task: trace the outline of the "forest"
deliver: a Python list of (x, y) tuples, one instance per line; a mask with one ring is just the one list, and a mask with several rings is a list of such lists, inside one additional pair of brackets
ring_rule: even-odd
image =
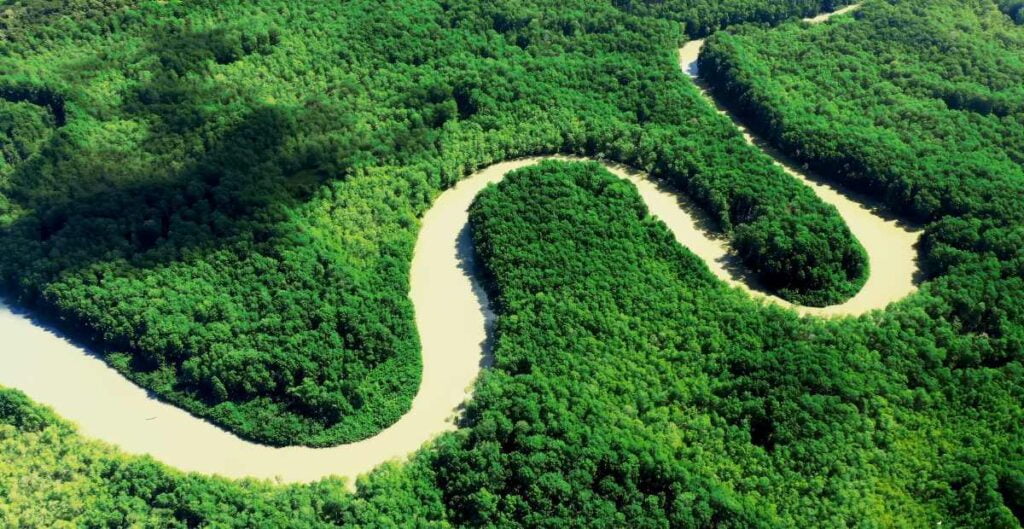
[[(683, 32), (686, 37), (693, 38), (705, 37), (717, 30), (737, 24), (754, 22), (769, 25), (775, 25), (788, 19), (809, 17), (824, 12), (830, 12), (847, 5), (855, 3), (843, 0), (788, 0), (784, 2), (767, 2), (743, 0), (720, 0), (711, 2), (703, 0), (614, 0), (614, 4), (619, 8), (636, 15), (677, 21), (683, 25)], [(1002, 0), (1012, 2), (1016, 0)]]
[(593, 164), (551, 162), (519, 171), (480, 195), (471, 212), (473, 235), (500, 312), (494, 367), (483, 374), (461, 430), (442, 437), (403, 466), (386, 466), (361, 479), (355, 495), (334, 479), (300, 487), (184, 475), (145, 458), (129, 458), (77, 436), (66, 424), (13, 391), (0, 392), (0, 477), (8, 501), (4, 514), (13, 526), (54, 526), (59, 519), (84, 527), (249, 527), (255, 525), (278, 527), (811, 527), (884, 526), (1019, 527), (1024, 476), (1020, 455), (1024, 395), (1020, 354), (997, 362), (971, 355), (999, 348), (999, 339), (963, 333), (953, 316), (956, 290), (923, 293), (887, 311), (841, 320), (804, 319), (785, 309), (759, 305), (715, 279), (700, 259), (675, 243), (665, 225), (649, 216), (634, 187)]
[[(769, 140), (841, 184), (868, 192), (894, 211), (928, 223), (920, 260), (934, 290), (945, 284), (959, 292), (958, 318), (966, 332), (1014, 340), (1020, 350), (1019, 310), (1016, 303), (1003, 304), (990, 296), (1019, 296), (1024, 230), (1019, 202), (1024, 193), (1024, 108), (1017, 105), (1024, 75), (1024, 33), (990, 2), (981, 0), (963, 3), (907, 2), (869, 4), (847, 22), (808, 28), (793, 24), (768, 31), (748, 26), (714, 35), (700, 59), (704, 74), (719, 95)], [(791, 68), (795, 57), (800, 57), (800, 68)]]
[(1024, 24), (1024, 2), (1020, 2), (1019, 0), (1001, 0), (999, 3), (1000, 8), (1018, 24)]
[(854, 13), (818, 27), (784, 20), (837, 7), (828, 1), (710, 0), (321, 2), (6, 0), (0, 3), (0, 274), (7, 296), (95, 345), (112, 366), (161, 397), (245, 437), (271, 444), (331, 445), (372, 436), (406, 412), (419, 381), (420, 363), (407, 276), (419, 218), (437, 194), (479, 166), (519, 156), (560, 152), (593, 156), (647, 170), (693, 199), (759, 278), (785, 299), (821, 306), (851, 297), (871, 269), (838, 214), (747, 143), (679, 71), (674, 51), (682, 40), (712, 33), (701, 59), (701, 75), (750, 126), (788, 154), (902, 217), (925, 224), (920, 292), (886, 309), (855, 318), (815, 319), (761, 303), (719, 281), (647, 211), (635, 188), (592, 163), (549, 162), (517, 171), (479, 196), (470, 212), (473, 238), (498, 315), (493, 367), (483, 372), (459, 430), (442, 436), (402, 464), (389, 464), (360, 479), (354, 494), (337, 478), (297, 486), (186, 474), (81, 436), (75, 428), (15, 390), (0, 390), (0, 525), (15, 527), (764, 527), (1021, 527), (1024, 515), (1024, 234), (1020, 209), (1024, 136), (1020, 7), (992, 0), (871, 0)]
[[(0, 49), (0, 92), (13, 117), (1, 129), (23, 129), (0, 174), (0, 278), (10, 296), (100, 349), (113, 367), (161, 396), (242, 436), (266, 443), (325, 446), (367, 438), (398, 419), (408, 408), (420, 380), (419, 346), (407, 295), (409, 263), (420, 216), (437, 193), (477, 167), (521, 155), (562, 152), (598, 156), (646, 169), (692, 195), (761, 283), (787, 299), (819, 306), (854, 295), (868, 272), (863, 251), (835, 211), (744, 143), (729, 121), (716, 115), (679, 73), (671, 51), (679, 39), (677, 23), (629, 14), (627, 7), (580, 2), (556, 11), (544, 2), (451, 3), (441, 2), (96, 2), (9, 2)], [(728, 9), (713, 16), (728, 20)]]

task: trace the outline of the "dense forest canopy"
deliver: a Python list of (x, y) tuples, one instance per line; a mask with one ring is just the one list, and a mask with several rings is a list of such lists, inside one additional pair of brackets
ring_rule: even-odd
[(806, 163), (844, 183), (878, 196), (893, 210), (931, 223), (925, 233), (922, 257), (925, 271), (937, 280), (931, 288), (956, 288), (959, 308), (955, 316), (965, 331), (1008, 341), (1008, 352), (1021, 351), (1020, 308), (1011, 300), (1020, 295), (1024, 232), (1020, 202), (1024, 192), (1024, 108), (1018, 105), (1024, 80), (1024, 33), (989, 2), (981, 0), (963, 3), (915, 2), (873, 2), (845, 22), (809, 28), (794, 25), (768, 30), (750, 27), (712, 37), (700, 62), (715, 90), (765, 136)]
[(999, 3), (1000, 8), (1018, 24), (1024, 24), (1024, 2), (1017, 0), (1000, 0)]
[(516, 172), (479, 196), (470, 213), (473, 237), (499, 316), (492, 369), (484, 371), (459, 431), (444, 435), (402, 465), (385, 465), (349, 493), (337, 479), (299, 487), (189, 475), (88, 440), (16, 391), (0, 390), (0, 523), (16, 527), (721, 527), (1020, 527), (1024, 514), (1024, 228), (1021, 223), (1021, 29), (994, 0), (875, 1), (828, 25), (771, 24), (833, 6), (830, 2), (714, 1), (513, 2), (115, 2), (56, 0), (47, 2), (6, 1), (0, 10), (0, 148), (0, 270), (10, 295), (97, 341), (115, 367), (163, 397), (248, 437), (271, 443), (331, 444), (370, 436), (404, 413), (419, 381), (418, 345), (406, 293), (417, 220), (436, 194), (476, 167), (515, 156), (562, 151), (604, 157), (650, 171), (695, 199), (756, 273), (789, 299), (821, 305), (851, 295), (863, 271), (860, 249), (836, 214), (745, 142), (678, 71), (674, 50), (680, 40), (744, 21), (711, 37), (700, 67), (718, 94), (779, 148), (841, 182), (874, 196), (894, 214), (927, 223), (921, 258), (927, 275), (917, 295), (859, 318), (813, 319), (759, 303), (721, 283), (647, 211), (634, 188), (594, 164), (551, 162)]
[(765, 133), (807, 162), (839, 175), (851, 185), (873, 192), (899, 211), (928, 221), (948, 216), (1020, 218), (1019, 198), (1024, 181), (1024, 33), (986, 0), (954, 4), (923, 2), (873, 3), (856, 13), (857, 23), (840, 23), (807, 29), (794, 25), (771, 30), (752, 28), (717, 34), (704, 50), (704, 75)]
[(621, 9), (634, 14), (677, 21), (683, 24), (683, 31), (686, 36), (692, 38), (703, 37), (721, 28), (744, 22), (755, 22), (771, 25), (796, 17), (804, 18), (816, 15), (824, 11), (830, 12), (854, 2), (842, 0), (791, 0), (772, 2), (765, 2), (742, 0), (725, 0), (710, 2), (703, 0), (614, 0), (614, 4)]
[[(635, 188), (594, 164), (548, 163), (514, 173), (479, 197), (471, 212), (473, 235), (501, 312), (494, 366), (479, 383), (462, 431), (444, 436), (403, 467), (388, 466), (362, 479), (354, 496), (332, 479), (307, 487), (279, 487), (182, 475), (145, 459), (125, 458), (78, 438), (72, 430), (13, 391), (0, 393), (3, 454), (29, 453), (8, 470), (9, 480), (27, 475), (61, 489), (52, 512), (35, 509), (46, 488), (17, 488), (7, 512), (11, 519), (71, 519), (83, 525), (115, 527), (143, 519), (149, 526), (215, 524), (233, 528), (259, 522), (289, 527), (383, 525), (430, 527), (847, 527), (852, 520), (864, 526), (1018, 527), (1024, 481), (1020, 442), (1023, 414), (1020, 358), (995, 367), (971, 363), (966, 355), (986, 346), (983, 338), (966, 336), (941, 310), (948, 310), (947, 292), (923, 293), (887, 311), (847, 320), (800, 319), (787, 310), (753, 304), (747, 296), (718, 282), (697, 257), (675, 243), (666, 226), (648, 216)], [(68, 471), (60, 462), (67, 453), (77, 454)]]
[[(369, 437), (406, 412), (420, 380), (419, 348), (407, 294), (409, 261), (419, 217), (434, 195), (477, 166), (521, 155), (565, 151), (602, 156), (652, 171), (693, 195), (764, 284), (790, 300), (819, 305), (841, 301), (855, 293), (867, 273), (864, 253), (836, 212), (745, 144), (728, 121), (714, 114), (677, 69), (671, 52), (679, 37), (676, 23), (632, 15), (623, 6), (582, 2), (555, 7), (546, 2), (95, 2), (91, 1), (13, 2), (3, 11), (6, 30), (0, 46), (0, 91), (4, 104), (2, 130), (21, 128), (0, 173), (0, 215), (7, 221), (0, 236), (0, 275), (12, 296), (97, 344), (115, 368), (158, 394), (245, 437), (273, 444), (329, 445)], [(716, 8), (723, 21), (736, 13)]]

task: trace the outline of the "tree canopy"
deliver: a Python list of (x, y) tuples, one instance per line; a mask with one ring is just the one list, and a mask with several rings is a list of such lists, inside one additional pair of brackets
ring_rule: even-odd
[(560, 152), (590, 155), (646, 170), (693, 198), (752, 269), (788, 299), (822, 305), (851, 295), (863, 272), (862, 251), (834, 211), (745, 142), (729, 120), (717, 114), (677, 68), (675, 50), (681, 38), (712, 32), (700, 68), (720, 99), (788, 155), (878, 200), (891, 214), (925, 223), (920, 291), (897, 304), (856, 318), (807, 319), (725, 287), (647, 211), (634, 188), (594, 164), (551, 162), (518, 171), (479, 195), (471, 210), (472, 235), (497, 313), (493, 368), (483, 371), (460, 428), (423, 448), (407, 463), (386, 465), (361, 479), (354, 494), (333, 478), (302, 487), (186, 474), (80, 437), (74, 428), (14, 390), (0, 390), (0, 525), (16, 527), (938, 527), (1020, 528), (1024, 510), (1024, 256), (1020, 27), (995, 0), (870, 1), (854, 14), (821, 26), (777, 22), (833, 6), (828, 2), (718, 1), (368, 1), (322, 2), (7, 0), (0, 4), (0, 274), (7, 294), (93, 341), (112, 365), (164, 398), (246, 437), (274, 444), (329, 445), (371, 436), (404, 414), (419, 382), (419, 349), (407, 292), (417, 220), (438, 193), (478, 167), (516, 156)]
[(0, 54), (0, 134), (5, 157), (0, 172), (0, 283), (22, 303), (91, 341), (117, 369), (162, 397), (251, 439), (274, 444), (330, 445), (370, 437), (407, 411), (420, 381), (419, 344), (407, 295), (409, 264), (419, 218), (435, 195), (477, 167), (521, 155), (562, 152), (600, 156), (650, 170), (696, 198), (761, 282), (790, 300), (819, 305), (841, 301), (855, 293), (866, 273), (863, 251), (835, 212), (745, 144), (730, 123), (714, 113), (679, 72), (671, 51), (678, 37), (676, 24), (632, 14), (622, 6), (580, 1), (555, 8), (546, 2), (242, 2), (108, 2), (59, 0), (5, 3)]

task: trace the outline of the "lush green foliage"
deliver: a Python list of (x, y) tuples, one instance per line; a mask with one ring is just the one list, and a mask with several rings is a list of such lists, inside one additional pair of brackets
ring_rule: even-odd
[(744, 0), (722, 0), (711, 2), (703, 0), (614, 0), (615, 5), (627, 11), (635, 14), (679, 21), (683, 24), (684, 33), (691, 38), (704, 37), (718, 29), (742, 22), (758, 22), (773, 25), (788, 19), (796, 17), (804, 18), (812, 16), (824, 11), (833, 11), (852, 2), (844, 0), (793, 0), (770, 2), (763, 2)]
[[(845, 526), (852, 519), (865, 526), (933, 526), (939, 521), (965, 527), (1014, 527), (1021, 510), (1012, 492), (1021, 478), (1024, 379), (1020, 314), (1014, 303), (1024, 288), (1020, 277), (1001, 282), (1007, 298), (982, 283), (967, 285), (938, 281), (888, 312), (847, 320), (801, 320), (773, 307), (755, 311), (745, 297), (718, 285), (697, 258), (677, 247), (663, 225), (649, 220), (633, 188), (593, 166), (551, 165), (522, 171), (480, 197), (472, 215), (478, 247), (492, 277), (502, 315), (497, 332), (496, 367), (479, 385), (464, 453), (443, 454), (439, 474), (451, 478), (457, 512), (501, 525), (572, 526), (571, 512), (578, 512), (602, 526), (700, 526), (691, 502), (705, 501), (698, 490), (708, 491), (718, 524), (806, 527)], [(960, 309), (972, 289), (1001, 298), (984, 300), (1018, 317), (982, 330), (966, 328)], [(674, 483), (687, 483), (692, 495), (680, 495)]]
[[(39, 106), (24, 102), (11, 102), (0, 98), (0, 180), (5, 179), (13, 172), (13, 168), (37, 153), (41, 144), (46, 140), (55, 124), (52, 116)], [(0, 198), (0, 208), (7, 210), (6, 198)]]
[[(728, 121), (716, 115), (679, 73), (672, 50), (678, 40), (678, 25), (609, 5), (578, 0), (553, 9), (548, 2), (244, 2), (240, 1), (158, 2), (55, 0), (4, 3), (0, 61), (1, 131), (19, 127), (18, 140), (4, 140), (5, 164), (0, 172), (0, 273), (9, 292), (98, 343), (115, 367), (161, 396), (250, 438), (274, 444), (332, 444), (370, 436), (406, 412), (419, 380), (418, 346), (408, 298), (408, 268), (419, 217), (436, 193), (478, 166), (520, 155), (563, 151), (603, 156), (650, 170), (690, 193), (732, 240), (740, 255), (767, 286), (796, 301), (825, 305), (851, 296), (864, 277), (863, 253), (833, 210), (746, 145)], [(794, 4), (791, 15), (810, 8)]]
[[(0, 393), (1, 450), (0, 491), (17, 491), (8, 511), (75, 521), (104, 520), (108, 527), (133, 515), (156, 526), (210, 523), (230, 527), (259, 522), (289, 527), (345, 526), (582, 527), (936, 527), (1018, 528), (1024, 479), (1021, 438), (1024, 427), (1024, 369), (1019, 346), (965, 330), (955, 316), (962, 289), (939, 281), (892, 309), (853, 320), (801, 319), (783, 309), (759, 305), (713, 278), (699, 258), (677, 245), (663, 224), (649, 217), (634, 188), (595, 165), (551, 163), (517, 172), (481, 195), (471, 211), (474, 234), (500, 312), (493, 369), (485, 371), (461, 431), (446, 435), (403, 467), (386, 467), (362, 481), (357, 496), (345, 496), (331, 480), (311, 487), (273, 487), (184, 476), (143, 460), (127, 460), (74, 438), (67, 429), (14, 393)], [(43, 491), (55, 491), (45, 513), (32, 507), (43, 499)], [(72, 467), (58, 470), (66, 457)]]
[(808, 28), (793, 24), (770, 30), (751, 28), (733, 33), (720, 33), (710, 40), (702, 57), (702, 73), (725, 98), (750, 117), (751, 123), (788, 151), (828, 174), (838, 174), (844, 182), (881, 197), (897, 211), (928, 221), (951, 216), (1020, 219), (1019, 199), (1024, 181), (1024, 66), (1024, 31), (1008, 22), (990, 0), (974, 0), (967, 2), (872, 2), (845, 22)]
[(1020, 304), (1011, 301), (1024, 266), (1024, 213), (1019, 204), (1024, 192), (1024, 109), (1018, 105), (1024, 84), (1024, 32), (1005, 18), (989, 0), (966, 2), (872, 2), (844, 22), (807, 28), (795, 24), (769, 31), (753, 28), (712, 37), (702, 58), (703, 70), (718, 92), (749, 118), (751, 125), (803, 161), (849, 185), (879, 197), (894, 211), (929, 222), (922, 249), (923, 266), (930, 275), (949, 285), (959, 284), (958, 318), (966, 331), (1013, 340), (1020, 346)]
[[(883, 312), (837, 320), (803, 319), (724, 287), (647, 212), (633, 188), (594, 165), (551, 163), (518, 172), (482, 194), (471, 211), (474, 235), (499, 312), (494, 368), (484, 373), (461, 430), (444, 436), (404, 466), (386, 466), (363, 480), (354, 496), (333, 480), (297, 487), (189, 476), (78, 438), (71, 428), (16, 392), (0, 390), (0, 524), (15, 527), (304, 527), (359, 526), (618, 527), (1020, 527), (1024, 508), (1024, 231), (1022, 215), (1021, 31), (990, 0), (876, 2), (836, 25), (745, 29), (713, 37), (702, 63), (710, 81), (781, 148), (886, 202), (894, 211), (929, 223), (921, 253), (928, 276), (919, 293)], [(710, 27), (780, 6), (779, 2), (673, 4), (497, 2), (147, 3), (62, 0), (4, 3), (0, 69), (1, 208), (0, 270), (10, 289), (107, 345), (112, 363), (174, 401), (250, 436), (273, 442), (324, 444), (369, 435), (402, 413), (415, 389), (419, 365), (406, 290), (416, 219), (437, 192), (477, 166), (515, 155), (560, 151), (600, 155), (652, 171), (691, 194), (758, 270), (779, 269), (791, 278), (814, 256), (823, 271), (858, 250), (833, 212), (751, 150), (676, 71), (672, 51), (679, 29), (662, 16)], [(769, 259), (801, 229), (819, 245), (774, 264)], [(807, 298), (836, 297), (856, 275), (828, 274)]]
[(1018, 24), (1024, 24), (1024, 3), (1019, 0), (999, 0), (999, 7)]
[(414, 482), (405, 477), (415, 470), (410, 466), (399, 476), (397, 469), (382, 468), (364, 488), (369, 492), (375, 487), (386, 488), (390, 494), (351, 495), (340, 481), (330, 479), (308, 486), (281, 486), (263, 482), (227, 480), (182, 474), (148, 458), (126, 457), (99, 442), (82, 440), (69, 425), (15, 391), (0, 389), (0, 526), (13, 529), (125, 528), (180, 529), (200, 527), (232, 528), (323, 529), (340, 526), (387, 527), (397, 513), (399, 523), (418, 519), (419, 526), (405, 522), (406, 526), (431, 527), (430, 519), (439, 519), (439, 501), (409, 488)]
[[(929, 222), (922, 246), (922, 262), (931, 279), (925, 290), (947, 307), (937, 313), (952, 326), (950, 338), (965, 345), (944, 353), (940, 361), (955, 372), (973, 371), (1019, 383), (1019, 364), (1024, 345), (1024, 284), (1024, 226), (1020, 201), (1024, 194), (1024, 109), (1019, 105), (1024, 78), (1024, 32), (1005, 17), (991, 1), (870, 3), (848, 20), (815, 27), (792, 25), (768, 31), (754, 27), (716, 35), (709, 42), (701, 64), (710, 82), (749, 119), (750, 123), (786, 150), (844, 183), (874, 194), (894, 210)], [(1024, 514), (1020, 504), (1019, 478), (987, 477), (983, 465), (974, 479), (993, 482), (1019, 523)], [(962, 525), (974, 527), (1014, 526), (1014, 521), (967, 516)], [(1021, 461), (1022, 442), (1017, 432), (1014, 452), (1007, 455), (1008, 461)], [(990, 408), (1001, 408), (1005, 401), (986, 395)], [(964, 443), (978, 443), (976, 434), (961, 433)], [(974, 506), (987, 494), (976, 488)], [(1020, 417), (1006, 424), (1021, 425)]]

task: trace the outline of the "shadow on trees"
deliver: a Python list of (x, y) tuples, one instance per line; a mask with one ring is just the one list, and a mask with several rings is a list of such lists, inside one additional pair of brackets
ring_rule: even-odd
[[(24, 304), (58, 317), (68, 316), (43, 294), (50, 283), (79, 274), (103, 262), (109, 270), (125, 267), (149, 269), (176, 262), (192, 254), (212, 251), (227, 245), (259, 246), (279, 236), (289, 207), (307, 200), (325, 179), (324, 155), (306, 144), (294, 147), (306, 109), (255, 104), (242, 94), (244, 104), (228, 108), (216, 106), (218, 96), (227, 89), (209, 81), (205, 75), (213, 63), (233, 56), (234, 42), (225, 31), (190, 33), (177, 29), (155, 29), (144, 54), (154, 54), (162, 67), (151, 80), (131, 91), (119, 111), (151, 126), (139, 152), (130, 152), (124, 166), (152, 168), (152, 175), (116, 170), (125, 153), (81, 139), (94, 124), (72, 122), (55, 132), (36, 157), (16, 167), (4, 192), (15, 208), (27, 213), (0, 230), (0, 272), (5, 290)], [(178, 170), (161, 165), (161, 156), (189, 140), (197, 153), (185, 152), (188, 161)], [(30, 102), (49, 104), (38, 97)]]
[(52, 87), (33, 83), (26, 80), (17, 80), (0, 84), (0, 99), (15, 103), (20, 102), (27, 102), (48, 109), (52, 116), (56, 127), (61, 127), (66, 124), (67, 118), (66, 100), (64, 94)]
[[(15, 202), (32, 211), (0, 232), (0, 246), (5, 254), (3, 274), (7, 288), (16, 292), (21, 300), (30, 304), (40, 301), (39, 293), (51, 282), (102, 262), (124, 262), (133, 267), (150, 268), (178, 260), (191, 252), (212, 250), (228, 241), (244, 241), (259, 246), (275, 237), (286, 207), (302, 201), (311, 190), (306, 186), (293, 186), (288, 176), (299, 162), (281, 151), (283, 143), (295, 130), (295, 119), (280, 109), (266, 107), (255, 110), (222, 136), (216, 146), (170, 179), (125, 186), (107, 186), (98, 178), (96, 185), (55, 196), (35, 195), (32, 190), (16, 189), (11, 194)], [(64, 156), (90, 156), (64, 144), (56, 149)], [(31, 182), (32, 165), (13, 179), (23, 186)]]

